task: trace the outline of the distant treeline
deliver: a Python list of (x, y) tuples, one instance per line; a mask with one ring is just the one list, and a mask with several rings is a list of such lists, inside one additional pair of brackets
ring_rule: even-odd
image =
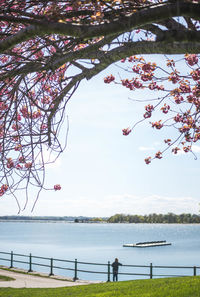
[(200, 215), (192, 214), (181, 214), (179, 215), (171, 213), (167, 213), (169, 214), (158, 214), (140, 215), (131, 215), (117, 214), (113, 216), (112, 216), (106, 221), (109, 223), (178, 223), (182, 224), (187, 223), (200, 223)]
[(79, 217), (73, 216), (26, 216), (13, 215), (9, 216), (0, 216), (0, 221), (31, 221), (35, 222), (40, 221), (49, 222), (47, 221), (60, 222), (78, 222), (82, 223), (93, 222), (106, 222), (107, 218), (88, 217), (82, 216), (77, 216)]
[(46, 222), (51, 221), (60, 222), (64, 222), (87, 223), (178, 223), (182, 224), (191, 223), (200, 223), (200, 215), (192, 214), (181, 214), (179, 215), (171, 213), (165, 214), (157, 214), (153, 214), (145, 215), (135, 215), (115, 214), (109, 218), (103, 217), (91, 217), (77, 216), (79, 217), (71, 216), (33, 216), (19, 216), (15, 215), (11, 216), (0, 216), (0, 221), (20, 221), (35, 222), (40, 221)]
[(11, 216), (0, 216), (0, 220), (2, 221), (7, 220), (26, 221), (74, 221), (77, 217), (80, 221), (81, 220), (87, 219), (87, 217), (83, 217), (65, 216), (31, 216), (18, 216), (13, 215)]

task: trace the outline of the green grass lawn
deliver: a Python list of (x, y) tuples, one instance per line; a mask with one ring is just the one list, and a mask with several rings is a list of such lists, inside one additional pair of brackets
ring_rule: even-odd
[(114, 282), (71, 287), (60, 288), (50, 289), (22, 289), (4, 288), (0, 288), (0, 297), (66, 297), (64, 296), (74, 297), (141, 297), (200, 297), (200, 277), (184, 277), (180, 278), (170, 278), (146, 280), (125, 281), (121, 282), (113, 283)]

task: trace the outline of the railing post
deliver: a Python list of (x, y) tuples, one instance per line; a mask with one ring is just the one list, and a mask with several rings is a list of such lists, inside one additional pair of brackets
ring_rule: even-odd
[(51, 258), (50, 261), (50, 272), (49, 276), (53, 275), (53, 258)]
[(196, 276), (196, 266), (194, 266), (194, 270), (192, 271), (194, 271), (193, 275)]
[(13, 251), (11, 251), (11, 257), (10, 268), (13, 268)]
[(28, 272), (32, 272), (32, 256), (30, 252), (29, 259), (29, 268)]
[(108, 273), (107, 283), (108, 282), (110, 282), (110, 261), (108, 261), (107, 269)]
[(153, 277), (153, 266), (151, 262), (150, 264), (150, 279), (154, 278)]
[(74, 264), (75, 263), (74, 276), (73, 281), (76, 281), (78, 279), (77, 276), (77, 259), (75, 259), (75, 260)]

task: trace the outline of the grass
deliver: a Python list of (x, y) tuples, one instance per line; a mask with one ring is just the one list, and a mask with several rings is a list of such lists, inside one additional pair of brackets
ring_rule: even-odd
[(0, 282), (3, 281), (7, 281), (16, 280), (14, 278), (1, 275), (0, 276)]
[(167, 278), (161, 279), (126, 281), (114, 283), (106, 283), (87, 285), (72, 287), (59, 288), (49, 289), (28, 289), (0, 288), (0, 297), (200, 297), (200, 277), (195, 277)]

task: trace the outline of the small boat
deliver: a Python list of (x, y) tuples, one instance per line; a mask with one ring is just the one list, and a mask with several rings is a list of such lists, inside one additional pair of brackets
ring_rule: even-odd
[(171, 243), (166, 242), (166, 240), (162, 241), (156, 241), (140, 242), (133, 244), (124, 244), (123, 247), (137, 247), (141, 248), (148, 247), (163, 246), (171, 245)]

